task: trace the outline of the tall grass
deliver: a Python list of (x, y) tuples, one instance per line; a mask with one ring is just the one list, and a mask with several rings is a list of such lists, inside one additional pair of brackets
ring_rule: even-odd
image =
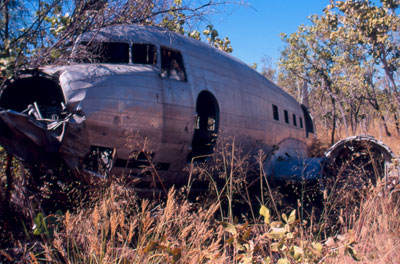
[(384, 183), (379, 182), (376, 187), (371, 188), (360, 204), (359, 209), (353, 216), (353, 222), (345, 226), (341, 230), (341, 235), (336, 236), (336, 240), (330, 240), (326, 243), (327, 247), (333, 253), (334, 257), (326, 259), (326, 263), (352, 263), (359, 259), (363, 263), (400, 263), (400, 238), (399, 234), (400, 228), (399, 193), (396, 189), (390, 193), (386, 192)]
[[(11, 239), (1, 235), (0, 262), (43, 263), (281, 263), (400, 263), (400, 226), (399, 189), (388, 191), (384, 182), (380, 181), (374, 186), (370, 186), (358, 194), (358, 200), (350, 203), (346, 195), (338, 192), (319, 197), (323, 202), (307, 205), (302, 203), (299, 196), (294, 204), (284, 198), (284, 194), (271, 186), (260, 165), (265, 157), (262, 153), (245, 153), (235, 140), (226, 141), (220, 141), (219, 150), (206, 164), (190, 164), (188, 185), (180, 189), (170, 188), (166, 197), (159, 200), (149, 200), (139, 196), (123, 179), (103, 180), (72, 197), (84, 200), (81, 204), (75, 200), (74, 206), (62, 211), (46, 210), (41, 200), (35, 199), (35, 194), (25, 191), (23, 177), (17, 177), (13, 187), (10, 210), (14, 213), (11, 221), (1, 218), (0, 225), (5, 234), (14, 234)], [(4, 193), (6, 182), (4, 171), (4, 157), (1, 157), (1, 209), (7, 202)], [(210, 187), (205, 191), (196, 194), (194, 185), (199, 182), (205, 182)], [(14, 160), (13, 175), (24, 175)], [(17, 203), (17, 198), (26, 199), (26, 203)]]
[(59, 219), (60, 223), (55, 228), (53, 236), (40, 244), (41, 249), (35, 258), (42, 261), (49, 260), (66, 263), (175, 263), (179, 261), (185, 263), (201, 263), (209, 259), (216, 260), (218, 264), (226, 262), (218, 250), (222, 235), (221, 229), (213, 225), (213, 216), (218, 207), (215, 203), (208, 208), (196, 208), (186, 201), (177, 202), (175, 191), (171, 188), (165, 203), (159, 204), (145, 200), (139, 200), (136, 195), (122, 186), (114, 183), (105, 192), (102, 197), (94, 204), (94, 208), (83, 209), (73, 214), (68, 212)]

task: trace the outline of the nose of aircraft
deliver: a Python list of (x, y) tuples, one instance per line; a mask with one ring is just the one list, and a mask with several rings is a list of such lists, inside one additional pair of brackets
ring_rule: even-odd
[(9, 80), (1, 87), (0, 98), (0, 144), (4, 147), (11, 153), (28, 162), (35, 161), (39, 161), (46, 156), (45, 153), (53, 153), (58, 151), (64, 132), (66, 121), (72, 116), (65, 110), (64, 97), (61, 88), (58, 83), (56, 78), (44, 74), (37, 70), (19, 72), (15, 77)]

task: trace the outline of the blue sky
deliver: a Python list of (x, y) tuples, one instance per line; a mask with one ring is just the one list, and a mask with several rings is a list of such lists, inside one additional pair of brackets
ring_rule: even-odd
[(238, 58), (248, 64), (260, 63), (261, 58), (266, 56), (271, 58), (274, 63), (280, 58), (280, 50), (284, 47), (280, 37), (280, 33), (290, 34), (296, 31), (298, 26), (302, 24), (308, 24), (307, 17), (313, 14), (322, 14), (322, 10), (329, 4), (329, 0), (246, 0), (250, 7), (240, 6), (228, 8), (216, 15), (210, 17), (211, 22), (218, 31), (221, 37), (228, 36), (231, 41), (233, 49), (232, 55)]

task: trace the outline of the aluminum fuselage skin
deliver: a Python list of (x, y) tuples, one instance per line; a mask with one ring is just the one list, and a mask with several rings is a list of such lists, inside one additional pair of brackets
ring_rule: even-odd
[[(169, 164), (165, 180), (170, 183), (184, 181), (179, 175), (191, 150), (195, 127), (196, 105), (199, 94), (206, 90), (215, 97), (218, 105), (218, 139), (226, 136), (233, 136), (242, 141), (244, 146), (251, 148), (262, 148), (266, 153), (275, 146), (279, 146), (276, 154), (307, 157), (305, 125), (299, 126), (305, 120), (301, 106), (295, 99), (257, 72), (228, 54), (199, 41), (158, 28), (132, 25), (119, 25), (83, 34), (76, 43), (93, 39), (98, 41), (154, 44), (157, 48), (157, 65), (143, 65), (130, 63), (122, 64), (74, 64), (63, 66), (47, 66), (40, 69), (44, 73), (59, 76), (59, 82), (65, 98), (65, 103), (69, 109), (82, 111), (85, 120), (77, 123), (68, 122), (59, 152), (71, 166), (77, 166), (89, 152), (91, 145), (115, 149), (115, 159), (128, 160), (133, 151), (139, 151), (143, 146), (153, 154), (152, 158), (155, 163)], [(160, 47), (166, 47), (181, 52), (187, 77), (185, 82), (166, 78), (161, 75), (161, 56)], [(274, 119), (273, 104), (278, 108), (279, 120)], [(284, 110), (288, 115), (288, 122), (285, 122)]]

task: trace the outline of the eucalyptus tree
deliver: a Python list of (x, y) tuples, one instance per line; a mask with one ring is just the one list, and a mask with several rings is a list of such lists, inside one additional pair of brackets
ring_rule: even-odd
[(335, 135), (337, 124), (337, 113), (341, 112), (343, 123), (347, 131), (347, 124), (344, 111), (340, 99), (340, 95), (341, 91), (335, 81), (335, 61), (339, 54), (338, 45), (330, 39), (329, 31), (329, 27), (321, 21), (319, 16), (311, 16), (312, 26), (307, 26), (301, 25), (296, 32), (289, 35), (282, 34), (282, 38), (286, 45), (284, 49), (279, 63), (281, 71), (295, 76), (304, 82), (309, 83), (312, 88), (311, 94), (323, 101), (328, 98), (331, 108), (331, 115), (325, 115), (325, 118), (329, 118), (331, 123), (331, 142), (335, 142)]
[[(382, 110), (381, 104), (377, 99), (377, 94), (382, 93), (382, 89), (387, 91), (382, 94), (387, 96), (384, 103), (389, 103), (390, 109), (393, 115), (398, 133), (400, 133), (398, 121), (398, 112), (400, 108), (400, 93), (397, 81), (397, 71), (400, 65), (400, 52), (399, 33), (400, 19), (396, 12), (399, 6), (400, 1), (396, 0), (381, 0), (379, 7), (370, 1), (361, 1), (349, 0), (347, 1), (338, 1), (328, 7), (330, 14), (337, 13), (340, 25), (333, 34), (341, 38), (342, 42), (350, 42), (354, 46), (361, 47), (364, 53), (363, 59), (366, 72), (364, 78), (369, 87), (367, 90), (368, 97), (367, 98), (371, 105), (379, 114), (385, 128), (386, 134), (390, 135)], [(386, 79), (378, 88), (379, 79)]]
[[(337, 115), (337, 110), (347, 131), (347, 124), (349, 120), (353, 134), (357, 129), (358, 124), (370, 110), (368, 104), (378, 114), (383, 123), (387, 135), (390, 135), (383, 112), (383, 108), (391, 109), (395, 114), (393, 118), (397, 119), (397, 112), (400, 106), (400, 95), (396, 81), (400, 54), (398, 34), (399, 18), (395, 11), (399, 5), (399, 0), (381, 0), (381, 4), (377, 6), (370, 1), (360, 0), (333, 1), (325, 8), (323, 14), (319, 16), (311, 16), (311, 26), (300, 26), (296, 32), (288, 36), (282, 35), (286, 45), (280, 62), (281, 72), (287, 75), (293, 75), (303, 80), (311, 85), (313, 100), (322, 102), (324, 97), (329, 96), (331, 103), (331, 116), (332, 127), (331, 140), (334, 141), (334, 137)], [(324, 107), (322, 103), (313, 106)], [(387, 82), (381, 81), (384, 76)], [(394, 106), (391, 101), (397, 102)], [(391, 106), (386, 108), (385, 103)]]

